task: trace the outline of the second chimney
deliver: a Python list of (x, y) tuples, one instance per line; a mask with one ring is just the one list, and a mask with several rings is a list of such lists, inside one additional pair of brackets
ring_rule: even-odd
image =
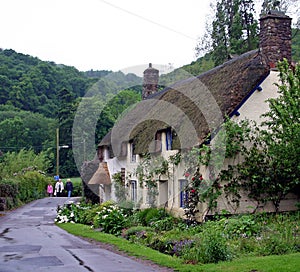
[(270, 68), (275, 68), (278, 61), (280, 61), (285, 57), (291, 64), (291, 40), (292, 36), (291, 25), (291, 18), (287, 16), (282, 12), (278, 11), (269, 11), (269, 14), (263, 15), (260, 19), (260, 50), (267, 59)]
[(142, 99), (144, 99), (148, 97), (150, 95), (156, 92), (157, 92), (158, 88), (159, 74), (159, 70), (153, 68), (151, 63), (149, 63), (149, 67), (144, 71), (143, 84)]

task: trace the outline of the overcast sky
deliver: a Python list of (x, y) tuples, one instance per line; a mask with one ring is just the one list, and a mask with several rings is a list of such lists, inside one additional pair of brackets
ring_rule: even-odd
[(0, 49), (12, 49), (20, 53), (31, 55), (45, 61), (53, 61), (58, 64), (73, 66), (82, 71), (91, 70), (109, 70), (118, 71), (128, 67), (143, 66), (149, 63), (178, 67), (191, 62), (195, 59), (195, 47), (199, 36), (204, 33), (205, 18), (209, 13), (209, 0), (107, 0), (1, 0), (0, 17)]

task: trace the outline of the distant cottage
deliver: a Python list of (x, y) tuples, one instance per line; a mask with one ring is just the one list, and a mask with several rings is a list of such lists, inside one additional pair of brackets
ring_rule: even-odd
[[(278, 96), (277, 90), (274, 84), (279, 81), (276, 63), (284, 58), (291, 62), (291, 18), (278, 11), (264, 15), (260, 20), (260, 40), (259, 49), (248, 52), (196, 77), (190, 77), (158, 92), (159, 71), (150, 65), (144, 72), (142, 101), (116, 124), (113, 130), (105, 136), (98, 146), (97, 154), (99, 161), (99, 168), (90, 179), (89, 184), (100, 184), (100, 200), (105, 201), (111, 199), (116, 200), (116, 192), (113, 183), (113, 176), (117, 173), (121, 173), (121, 180), (127, 199), (134, 202), (138, 207), (143, 208), (149, 207), (154, 202), (156, 206), (167, 208), (177, 215), (183, 216), (184, 198), (183, 191), (187, 183), (184, 173), (185, 166), (182, 161), (164, 174), (158, 172), (155, 180), (157, 188), (157, 194), (151, 196), (147, 188), (137, 173), (138, 166), (145, 158), (145, 154), (155, 160), (160, 157), (167, 159), (175, 155), (181, 150), (203, 144), (209, 134), (222, 124), (225, 116), (229, 116), (233, 120), (238, 121), (247, 118), (261, 123), (260, 116), (268, 110), (267, 99)], [(241, 201), (241, 206), (236, 212), (243, 212), (250, 211), (251, 201), (244, 197)], [(287, 199), (282, 202), (281, 210), (292, 209), (294, 199)], [(219, 208), (234, 212), (224, 199), (220, 199)], [(201, 170), (207, 178), (211, 173), (209, 167), (202, 166)], [(206, 209), (205, 203), (199, 206), (201, 216), (205, 213)], [(269, 211), (275, 210), (270, 204), (263, 208)], [(225, 159), (224, 166), (229, 163)]]

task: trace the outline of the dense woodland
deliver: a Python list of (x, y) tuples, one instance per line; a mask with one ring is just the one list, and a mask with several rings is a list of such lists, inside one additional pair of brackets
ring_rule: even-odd
[[(60, 159), (60, 171), (63, 176), (77, 176), (79, 173), (74, 161), (72, 149), (72, 131), (74, 118), (78, 111), (85, 117), (81, 122), (85, 127), (78, 133), (84, 136), (90, 128), (91, 132), (95, 134), (95, 146), (107, 133), (124, 110), (141, 99), (142, 83), (142, 78), (132, 74), (125, 75), (121, 72), (104, 71), (79, 71), (74, 67), (43, 61), (35, 57), (17, 52), (12, 49), (4, 50), (0, 49), (0, 155), (10, 152), (18, 152), (23, 149), (31, 149), (38, 153), (45, 150), (52, 162), (49, 173), (55, 174), (56, 128), (59, 128), (59, 144), (69, 145), (69, 149), (61, 150)], [(163, 87), (188, 75), (198, 75), (235, 56), (258, 47), (258, 23), (254, 16), (253, 1), (234, 0), (230, 1), (218, 0), (215, 6), (213, 19), (207, 31), (196, 46), (196, 50), (200, 57), (195, 61), (166, 75), (162, 75), (160, 83)], [(300, 29), (293, 29), (292, 50), (293, 61), (300, 62)], [(94, 154), (83, 154), (83, 160), (93, 159)], [(87, 102), (89, 107), (77, 107)], [(94, 118), (98, 118), (96, 128), (94, 124)]]

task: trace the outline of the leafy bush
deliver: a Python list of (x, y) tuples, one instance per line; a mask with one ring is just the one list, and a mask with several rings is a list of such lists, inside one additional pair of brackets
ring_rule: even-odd
[(95, 228), (99, 228), (104, 232), (116, 235), (120, 235), (122, 230), (126, 225), (127, 222), (125, 214), (122, 211), (117, 205), (113, 204), (109, 202), (102, 205), (101, 209), (97, 214), (94, 219), (93, 223)]
[(153, 221), (152, 220), (151, 225), (155, 230), (165, 231), (173, 229), (178, 223), (180, 220), (169, 215), (169, 216), (166, 217), (162, 219), (155, 221)]
[(137, 212), (137, 213), (136, 217), (139, 223), (145, 226), (150, 226), (151, 224), (152, 223), (158, 220), (160, 220), (169, 216), (169, 214), (163, 209), (152, 208), (148, 208), (143, 210)]
[(226, 219), (221, 220), (221, 222), (224, 222), (224, 232), (230, 237), (238, 236), (243, 237), (250, 237), (257, 234), (260, 230), (260, 226), (256, 223), (253, 217), (253, 216), (248, 215), (244, 215), (239, 217)]
[(148, 232), (152, 232), (154, 230), (150, 227), (140, 226), (135, 226), (127, 229), (124, 229), (122, 232), (122, 237), (128, 240), (132, 240), (132, 238), (133, 236), (138, 238), (141, 239), (142, 239), (148, 236)]
[(15, 177), (8, 180), (0, 180), (0, 197), (7, 198), (6, 205), (6, 209), (9, 209), (20, 206), (22, 203), (26, 203), (36, 199), (38, 199), (46, 196), (46, 188), (48, 183), (52, 181), (52, 179), (37, 171), (27, 171), (23, 174)]
[(15, 152), (10, 152), (6, 153), (3, 160), (0, 164), (0, 176), (3, 178), (12, 178), (17, 175), (21, 175), (29, 171), (39, 171), (44, 172), (50, 167), (50, 162), (45, 151), (38, 154), (35, 154), (33, 150), (24, 150), (24, 149), (17, 153)]
[(47, 177), (39, 172), (35, 171), (28, 171), (23, 175), (19, 177), (18, 186), (18, 197), (21, 201), (25, 203), (31, 201), (35, 199), (41, 198), (46, 196), (46, 188), (48, 183), (53, 181), (52, 180), (51, 178)]
[(190, 249), (190, 251), (185, 254), (184, 257), (187, 260), (191, 260), (203, 263), (216, 263), (220, 261), (226, 261), (232, 259), (232, 255), (229, 247), (225, 238), (222, 233), (218, 228), (214, 228), (213, 224), (209, 224), (209, 225), (204, 227), (206, 228), (200, 233), (199, 238), (195, 243), (195, 246)]

